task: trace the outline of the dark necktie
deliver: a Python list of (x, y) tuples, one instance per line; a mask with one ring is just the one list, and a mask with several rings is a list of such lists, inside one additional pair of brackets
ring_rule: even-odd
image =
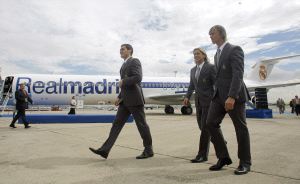
[(198, 83), (199, 74), (200, 76), (201, 67), (199, 66), (197, 66), (196, 70), (195, 77)]
[(219, 67), (219, 61), (221, 54), (221, 50), (219, 47), (217, 50), (217, 54), (216, 55), (217, 57), (216, 60), (217, 58), (216, 63), (217, 67)]

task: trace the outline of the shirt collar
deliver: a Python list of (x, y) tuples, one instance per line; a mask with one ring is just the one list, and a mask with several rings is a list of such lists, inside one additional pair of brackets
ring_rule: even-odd
[(198, 67), (196, 68), (202, 68), (203, 64), (204, 66), (205, 61), (200, 64), (195, 65)]
[(133, 56), (130, 56), (124, 60), (124, 64), (125, 63)]
[(221, 53), (223, 49), (228, 42), (226, 40), (219, 48), (221, 51)]

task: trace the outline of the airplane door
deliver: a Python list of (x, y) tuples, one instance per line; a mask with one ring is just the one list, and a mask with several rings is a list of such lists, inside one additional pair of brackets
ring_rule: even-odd
[(0, 102), (1, 104), (5, 102), (5, 100), (9, 100), (8, 99), (13, 97), (12, 92), (12, 86), (14, 77), (12, 76), (8, 76), (10, 77), (6, 77), (3, 83), (3, 88), (1, 90)]
[(12, 93), (12, 86), (14, 77), (12, 76), (8, 76), (10, 77), (6, 77), (4, 82), (3, 93), (4, 95), (8, 93)]

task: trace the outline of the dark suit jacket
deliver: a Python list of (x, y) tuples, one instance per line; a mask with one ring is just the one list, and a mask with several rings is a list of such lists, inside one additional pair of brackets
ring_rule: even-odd
[[(17, 90), (15, 93), (16, 105), (16, 109), (19, 110), (24, 110), (28, 108), (28, 103), (29, 101), (32, 105), (32, 100), (28, 95), (26, 98), (25, 94), (20, 90)], [(27, 103), (25, 99), (27, 98), (27, 102), (28, 101)]]
[(190, 76), (190, 84), (186, 96), (189, 100), (194, 90), (195, 92), (195, 105), (198, 106), (198, 105), (203, 106), (209, 106), (210, 102), (211, 102), (212, 96), (214, 93), (214, 88), (213, 86), (215, 82), (216, 72), (215, 66), (207, 62), (205, 62), (202, 67), (202, 68), (199, 76), (198, 83), (195, 77), (196, 69), (197, 71), (197, 66), (196, 66), (191, 69)]
[(130, 57), (122, 66), (120, 70), (120, 75), (123, 80), (123, 84), (119, 96), (118, 96), (122, 103), (126, 106), (133, 106), (144, 105), (144, 102), (145, 103), (141, 85), (142, 77), (142, 69), (140, 61), (136, 58), (135, 58)]
[[(249, 94), (243, 80), (244, 70), (244, 53), (241, 47), (233, 45), (227, 43), (223, 49), (220, 58), (217, 69), (217, 73), (215, 85), (216, 90), (215, 91), (214, 98), (218, 92), (218, 95), (224, 103), (228, 97), (233, 97), (238, 102), (242, 103), (247, 101), (250, 99)], [(215, 66), (216, 64), (216, 54), (215, 56)]]

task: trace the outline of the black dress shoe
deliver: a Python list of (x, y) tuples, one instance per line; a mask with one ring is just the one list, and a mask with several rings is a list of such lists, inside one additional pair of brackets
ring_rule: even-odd
[(98, 155), (99, 155), (104, 158), (107, 159), (108, 155), (109, 154), (105, 152), (98, 149), (97, 150), (93, 148), (90, 147), (89, 150)]
[(32, 127), (28, 125), (27, 125), (26, 124), (24, 128), (27, 129)]
[(191, 163), (201, 163), (207, 161), (207, 158), (202, 156), (197, 156), (193, 159), (189, 161), (191, 161)]
[(238, 167), (234, 172), (236, 175), (240, 175), (247, 174), (250, 170), (250, 166), (240, 165)]
[(14, 124), (10, 124), (10, 127), (13, 128), (17, 128)]
[(136, 159), (144, 159), (149, 158), (154, 156), (154, 155), (153, 151), (143, 151), (141, 155), (137, 156)]
[(213, 171), (217, 171), (222, 169), (223, 167), (223, 166), (232, 164), (232, 160), (229, 158), (221, 158), (223, 159), (219, 159), (217, 163), (209, 168), (209, 170)]

